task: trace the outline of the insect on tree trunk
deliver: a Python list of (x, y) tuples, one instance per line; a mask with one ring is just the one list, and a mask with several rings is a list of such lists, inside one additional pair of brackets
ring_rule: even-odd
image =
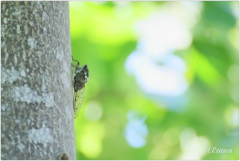
[(1, 91), (2, 95), (1, 106), (1, 141), (2, 145), (1, 152), (1, 159), (18, 159), (25, 160), (29, 159), (33, 160), (52, 159), (75, 159), (74, 121), (72, 88), (71, 79), (71, 52), (69, 22), (69, 9), (68, 2), (32, 1), (19, 2), (17, 1), (6, 1), (1, 3), (1, 51), (2, 55), (1, 64), (1, 84), (2, 86)]

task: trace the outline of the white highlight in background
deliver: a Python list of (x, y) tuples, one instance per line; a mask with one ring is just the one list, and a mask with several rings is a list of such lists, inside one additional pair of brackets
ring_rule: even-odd
[(206, 156), (206, 150), (209, 146), (210, 145), (209, 140), (205, 137), (200, 137), (196, 136), (196, 134), (194, 130), (190, 129), (186, 129), (181, 133), (180, 140), (180, 144), (182, 151), (179, 158), (181, 160), (188, 160), (186, 159), (195, 160), (200, 160), (205, 154)]
[(146, 143), (146, 139), (145, 139), (148, 133), (148, 130), (146, 124), (143, 122), (146, 120), (146, 116), (142, 116), (142, 117), (137, 116), (137, 113), (133, 111), (129, 111), (128, 114), (128, 120), (129, 120), (125, 128), (124, 135), (127, 140), (128, 144), (132, 147), (137, 148), (143, 147)]

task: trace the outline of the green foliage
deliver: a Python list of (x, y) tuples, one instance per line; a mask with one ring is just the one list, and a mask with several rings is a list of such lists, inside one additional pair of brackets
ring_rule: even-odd
[[(206, 1), (201, 3), (199, 18), (190, 31), (192, 38), (192, 43), (186, 49), (175, 50), (174, 54), (182, 58), (187, 68), (185, 75), (189, 85), (186, 91), (180, 96), (169, 97), (165, 96), (157, 97), (142, 90), (137, 83), (137, 79), (127, 73), (125, 66), (128, 56), (136, 49), (139, 37), (134, 32), (134, 24), (139, 20), (147, 18), (157, 11), (162, 10), (161, 6), (175, 5), (179, 7), (180, 2), (114, 2), (110, 1), (98, 2), (72, 2), (70, 4), (70, 19), (73, 57), (81, 62), (81, 65), (87, 64), (89, 69), (89, 80), (85, 88), (85, 101), (78, 118), (75, 122), (75, 130), (77, 154), (77, 159), (116, 160), (137, 160), (154, 159), (160, 160), (169, 159), (180, 159), (191, 153), (194, 159), (239, 159), (238, 130), (238, 47), (238, 25), (238, 20), (234, 13), (234, 6), (238, 6), (238, 2), (210, 2)], [(147, 132), (139, 132), (146, 137), (145, 145), (137, 148), (130, 145), (125, 137), (126, 127), (131, 119), (141, 119), (147, 128)], [(233, 149), (232, 153), (208, 153), (204, 150), (208, 147), (222, 149)], [(169, 104), (176, 102), (175, 106), (178, 110), (171, 109)], [(171, 103), (164, 102), (162, 98), (167, 97)], [(134, 115), (130, 117), (129, 111), (133, 111)]]

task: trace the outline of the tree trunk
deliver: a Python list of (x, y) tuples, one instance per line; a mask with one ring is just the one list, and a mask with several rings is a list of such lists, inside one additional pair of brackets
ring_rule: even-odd
[(1, 159), (18, 159), (25, 160), (29, 159), (33, 160), (52, 159), (75, 159), (74, 121), (73, 102), (71, 78), (71, 52), (69, 28), (69, 9), (68, 2), (32, 1), (19, 2), (17, 1), (2, 1), (1, 4), (1, 32), (1, 38), (2, 42), (1, 47), (2, 57), (1, 61), (2, 67), (1, 73), (2, 85), (1, 91), (2, 95), (1, 108), (1, 141), (2, 145), (1, 154)]

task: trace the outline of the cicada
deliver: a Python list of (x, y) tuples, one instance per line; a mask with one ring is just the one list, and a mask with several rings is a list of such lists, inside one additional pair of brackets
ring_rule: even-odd
[(74, 118), (76, 119), (80, 111), (80, 109), (83, 103), (84, 99), (84, 94), (85, 84), (87, 83), (89, 76), (89, 71), (87, 65), (82, 65), (84, 66), (80, 67), (80, 62), (76, 60), (72, 59), (72, 60), (77, 62), (77, 64), (75, 65), (72, 64), (72, 67), (76, 69), (74, 71), (75, 75), (73, 81), (73, 88), (74, 102), (73, 100), (74, 108)]

